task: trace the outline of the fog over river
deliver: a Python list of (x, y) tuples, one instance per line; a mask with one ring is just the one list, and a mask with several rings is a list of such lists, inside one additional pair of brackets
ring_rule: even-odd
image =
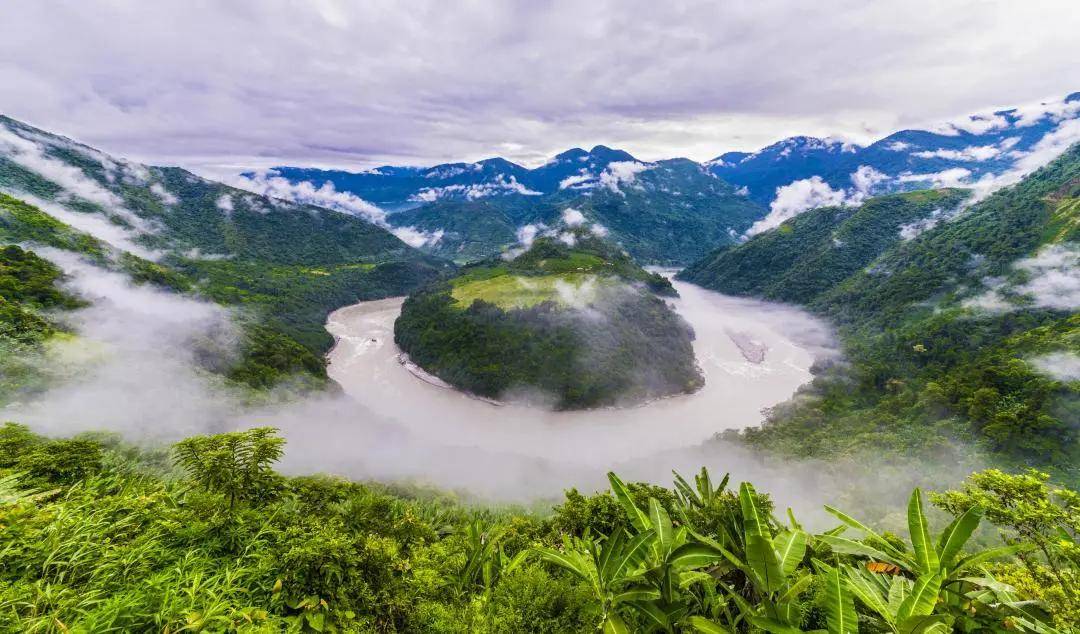
[[(699, 445), (720, 431), (760, 424), (763, 409), (788, 399), (798, 387), (811, 379), (809, 369), (814, 360), (833, 353), (831, 332), (824, 323), (796, 308), (721, 295), (692, 285), (675, 282), (680, 295), (672, 304), (696, 331), (695, 352), (705, 378), (705, 386), (695, 394), (669, 398), (630, 408), (556, 412), (515, 405), (497, 405), (421, 379), (401, 363), (392, 328), (403, 301), (401, 297), (361, 303), (331, 313), (326, 327), (339, 341), (329, 356), (329, 373), (347, 396), (333, 407), (354, 407), (356, 415), (321, 416), (339, 429), (302, 434), (290, 433), (290, 455), (308, 441), (323, 454), (322, 468), (347, 474), (420, 479), (447, 487), (463, 487), (482, 495), (515, 498), (554, 494), (569, 486), (602, 487), (604, 474), (612, 468), (631, 476), (669, 484), (671, 468), (695, 472), (703, 463), (722, 471), (771, 470), (765, 464), (730, 447), (719, 456), (716, 446), (704, 451)], [(328, 446), (314, 437), (326, 433), (343, 440)], [(387, 422), (369, 425), (359, 426), (363, 420)]]

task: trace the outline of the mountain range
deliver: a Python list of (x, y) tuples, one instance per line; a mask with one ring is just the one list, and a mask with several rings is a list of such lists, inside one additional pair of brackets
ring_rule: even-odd
[(344, 194), (386, 211), (386, 220), (410, 243), (432, 253), (462, 261), (485, 257), (513, 245), (524, 227), (551, 223), (567, 206), (583, 211), (589, 220), (611, 230), (611, 236), (637, 258), (647, 263), (685, 265), (704, 255), (711, 246), (734, 243), (811, 207), (833, 204), (856, 204), (873, 195), (946, 186), (964, 187), (987, 185), (1042, 152), (1063, 150), (1071, 139), (1080, 138), (1080, 92), (1060, 100), (971, 116), (923, 130), (901, 130), (866, 146), (836, 140), (802, 136), (790, 137), (755, 152), (728, 152), (702, 164), (684, 158), (645, 162), (626, 152), (600, 145), (588, 151), (574, 147), (533, 170), (501, 158), (423, 167), (384, 166), (359, 172), (291, 167), (275, 167), (269, 174), (303, 193), (322, 192), (331, 203)]

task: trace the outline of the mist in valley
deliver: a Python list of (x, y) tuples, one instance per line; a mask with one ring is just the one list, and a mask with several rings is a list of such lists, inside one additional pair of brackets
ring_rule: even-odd
[[(963, 478), (973, 467), (945, 459), (936, 473), (898, 468), (888, 477), (868, 479), (859, 459), (845, 465), (772, 458), (715, 438), (716, 433), (762, 423), (764, 409), (786, 400), (811, 379), (812, 364), (839, 360), (832, 333), (826, 324), (793, 307), (723, 296), (681, 283), (676, 309), (696, 330), (695, 352), (707, 383), (696, 394), (669, 398), (636, 407), (560, 412), (517, 405), (496, 405), (420, 380), (400, 363), (391, 330), (402, 300), (386, 299), (344, 308), (330, 315), (327, 328), (339, 341), (329, 356), (329, 375), (344, 389), (297, 397), (286, 387), (256, 402), (206, 369), (208, 355), (224, 358), (236, 353), (238, 313), (211, 303), (131, 283), (125, 275), (92, 265), (65, 251), (37, 249), (65, 270), (67, 289), (89, 301), (88, 307), (58, 315), (78, 336), (53, 345), (43, 363), (53, 381), (49, 388), (0, 410), (0, 418), (24, 423), (47, 435), (66, 436), (89, 431), (113, 431), (137, 445), (158, 446), (192, 435), (258, 426), (277, 426), (289, 443), (280, 469), (287, 474), (328, 473), (350, 478), (415, 483), (459, 492), (466, 499), (512, 503), (555, 502), (568, 487), (589, 491), (607, 488), (605, 473), (613, 469), (625, 478), (670, 485), (672, 469), (689, 476), (705, 465), (715, 474), (730, 472), (734, 481), (749, 480), (807, 518), (820, 517), (820, 504), (842, 500), (847, 490), (872, 491), (879, 501), (900, 500), (920, 481), (954, 482)], [(741, 338), (766, 349), (762, 363), (748, 361), (738, 343)]]

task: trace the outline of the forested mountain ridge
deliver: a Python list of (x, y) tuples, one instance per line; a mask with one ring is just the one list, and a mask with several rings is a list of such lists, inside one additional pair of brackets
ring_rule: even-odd
[(288, 168), (274, 169), (275, 177), (319, 187), (329, 185), (392, 210), (386, 221), (396, 228), (420, 230), (427, 237), (420, 246), (428, 252), (462, 262), (487, 257), (515, 244), (517, 233), (529, 226), (553, 226), (567, 207), (577, 209), (610, 232), (609, 238), (625, 247), (635, 258), (645, 263), (681, 265), (697, 259), (715, 245), (731, 241), (767, 212), (697, 163), (683, 158), (646, 163), (622, 151), (598, 146), (587, 152), (576, 148), (559, 155), (543, 166), (530, 170), (498, 158), (471, 164), (450, 164), (421, 169), (381, 168), (362, 173)]
[(441, 274), (448, 264), (417, 252), (387, 230), (365, 219), (326, 209), (266, 197), (203, 179), (182, 169), (146, 166), (113, 157), (94, 149), (6, 118), (0, 118), (0, 190), (13, 196), (0, 194), (0, 238), (5, 242), (48, 246), (77, 253), (99, 266), (122, 270), (138, 282), (151, 282), (179, 292), (191, 292), (239, 308), (244, 327), (242, 361), (229, 372), (238, 382), (265, 387), (297, 371), (325, 381), (322, 355), (332, 342), (322, 325), (329, 310), (363, 299), (403, 293)]
[(575, 225), (562, 227), (538, 238), (510, 258), (495, 258), (465, 267), (457, 277), (419, 290), (408, 297), (394, 326), (394, 341), (419, 366), (448, 383), (473, 394), (494, 399), (520, 401), (559, 410), (632, 405), (667, 396), (694, 392), (704, 383), (692, 349), (693, 331), (662, 298), (676, 294), (668, 279), (640, 268), (623, 250), (612, 245), (575, 219)]
[[(1077, 203), (1080, 192), (1080, 145), (1075, 145), (1056, 160), (1016, 184), (970, 206), (919, 225), (920, 233), (904, 240), (890, 216), (877, 217), (871, 239), (881, 231), (893, 232), (891, 243), (882, 253), (840, 280), (818, 273), (814, 284), (805, 286), (806, 274), (815, 274), (814, 259), (791, 254), (814, 254), (843, 225), (835, 208), (810, 211), (687, 270), (687, 279), (726, 292), (800, 302), (839, 324), (851, 365), (821, 374), (800, 404), (778, 408), (763, 429), (746, 431), (746, 438), (759, 446), (816, 455), (901, 443), (911, 447), (928, 446), (941, 434), (968, 439), (1014, 459), (1052, 465), (1073, 476), (1079, 458), (1077, 422), (1080, 418), (1077, 377), (1067, 368), (1080, 352), (1077, 281), (1080, 277), (1080, 226)], [(731, 271), (758, 270), (748, 281), (733, 275)], [(882, 203), (870, 200), (862, 209), (873, 208)]]

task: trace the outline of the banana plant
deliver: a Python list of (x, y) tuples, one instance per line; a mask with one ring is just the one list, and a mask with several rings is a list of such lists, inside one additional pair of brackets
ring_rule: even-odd
[(490, 594), (503, 574), (511, 572), (519, 566), (529, 554), (529, 550), (523, 550), (513, 557), (506, 556), (500, 541), (506, 528), (496, 528), (486, 531), (481, 522), (477, 519), (465, 529), (465, 539), (466, 563), (459, 575), (459, 585), (463, 589), (471, 585), (481, 587), (486, 595)]
[(981, 522), (982, 510), (978, 507), (972, 507), (957, 517), (940, 533), (936, 542), (932, 539), (928, 522), (923, 509), (921, 489), (916, 488), (910, 497), (907, 512), (908, 526), (912, 549), (911, 554), (899, 548), (854, 518), (830, 506), (824, 508), (840, 520), (845, 527), (860, 531), (864, 537), (863, 542), (849, 539), (834, 531), (816, 536), (817, 540), (831, 547), (834, 552), (865, 557), (896, 566), (907, 575), (917, 579), (940, 576), (942, 587), (953, 583), (969, 571), (989, 561), (1014, 554), (1026, 548), (1022, 544), (986, 550), (964, 557), (962, 549)]
[(951, 632), (953, 618), (940, 611), (944, 607), (959, 608), (948, 612), (961, 613), (972, 605), (966, 589), (979, 586), (974, 577), (965, 576), (991, 560), (1016, 553), (1024, 547), (1015, 545), (986, 550), (965, 556), (962, 550), (982, 520), (982, 509), (973, 506), (952, 520), (934, 541), (924, 510), (921, 491), (915, 488), (909, 500), (907, 514), (911, 551), (903, 550), (855, 519), (831, 507), (825, 509), (842, 521), (844, 528), (853, 528), (864, 533), (863, 542), (841, 536), (839, 530), (817, 536), (815, 540), (830, 546), (835, 553), (865, 557), (870, 560), (865, 567), (841, 566), (847, 586), (858, 600), (881, 619), (887, 628), (897, 633)]
[[(721, 587), (738, 609), (737, 613), (728, 617), (728, 628), (733, 631), (745, 622), (756, 628), (779, 634), (799, 633), (804, 610), (800, 597), (813, 581), (813, 574), (800, 566), (808, 549), (809, 535), (792, 519), (792, 525), (774, 535), (769, 520), (760, 507), (760, 498), (751, 484), (741, 483), (739, 493), (744, 551), (742, 558), (707, 536), (693, 534), (705, 545), (718, 551), (729, 564), (741, 571), (751, 585), (757, 602), (753, 602), (722, 582)], [(700, 618), (688, 620), (688, 624), (696, 631), (708, 634), (728, 630), (718, 623)]]
[(563, 549), (537, 548), (542, 559), (566, 570), (588, 584), (600, 606), (602, 615), (600, 629), (606, 634), (624, 634), (630, 631), (626, 623), (617, 611), (624, 606), (637, 607), (642, 602), (658, 599), (661, 593), (645, 583), (643, 571), (646, 558), (657, 536), (650, 530), (630, 536), (621, 528), (605, 539), (577, 538), (563, 537)]
[[(712, 577), (700, 569), (710, 567), (725, 558), (723, 552), (702, 541), (684, 525), (676, 526), (664, 506), (656, 498), (649, 498), (647, 512), (638, 507), (625, 484), (613, 473), (608, 473), (613, 493), (626, 512), (633, 530), (641, 534), (654, 534), (655, 538), (646, 556), (643, 577), (646, 583), (657, 592), (657, 597), (634, 600), (633, 607), (643, 614), (653, 627), (666, 632), (673, 631), (686, 615), (690, 604), (685, 593), (688, 587), (700, 581), (712, 582)], [(706, 474), (700, 491), (712, 491)]]

